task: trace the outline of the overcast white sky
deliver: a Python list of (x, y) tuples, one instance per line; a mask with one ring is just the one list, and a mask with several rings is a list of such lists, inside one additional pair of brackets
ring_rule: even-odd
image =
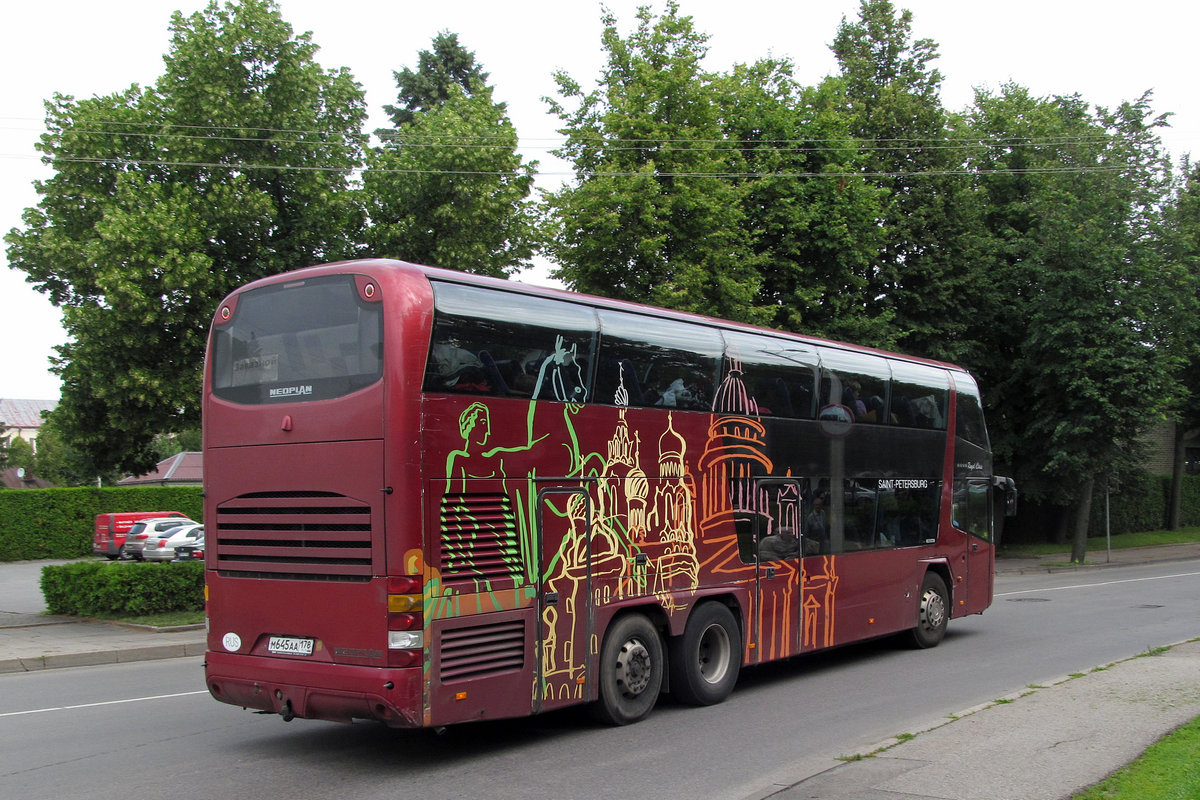
[[(942, 57), (935, 63), (944, 75), (943, 102), (952, 111), (968, 106), (975, 86), (996, 88), (1010, 79), (1041, 95), (1080, 93), (1090, 103), (1111, 107), (1153, 88), (1155, 110), (1174, 112), (1173, 126), (1163, 137), (1177, 161), (1186, 151), (1200, 156), (1200, 93), (1195, 89), (1197, 34), (1200, 29), (1200, 3), (1160, 0), (1135, 2), (1059, 0), (896, 0), (896, 5), (914, 12), (914, 36), (936, 41)], [(284, 17), (297, 32), (312, 31), (323, 68), (348, 67), (366, 90), (372, 129), (386, 122), (380, 107), (395, 100), (394, 70), (417, 64), (417, 56), (442, 29), (454, 32), (488, 72), (498, 100), (506, 102), (527, 156), (547, 162), (546, 150), (557, 141), (556, 124), (540, 98), (556, 93), (551, 73), (561, 68), (589, 87), (602, 64), (600, 2), (572, 0), (457, 0), (431, 3), (412, 0), (278, 0)], [(195, 12), (207, 4), (201, 0), (126, 0), (117, 4), (82, 0), (9, 3), (0, 20), (0, 76), (0, 233), (21, 225), (21, 211), (38, 203), (32, 181), (49, 176), (34, 148), (44, 121), (43, 101), (57, 91), (80, 98), (119, 91), (133, 83), (152, 84), (162, 71), (171, 11)], [(812, 84), (836, 70), (828, 46), (842, 17), (856, 18), (859, 0), (681, 0), (681, 7), (710, 38), (708, 68), (718, 69), (772, 55), (791, 58), (801, 82)], [(0, 397), (56, 399), (60, 382), (47, 369), (53, 346), (64, 341), (60, 312), (24, 281), (24, 274), (0, 267)], [(609, 0), (606, 4), (629, 31), (639, 1)], [(663, 1), (648, 3), (661, 12)]]

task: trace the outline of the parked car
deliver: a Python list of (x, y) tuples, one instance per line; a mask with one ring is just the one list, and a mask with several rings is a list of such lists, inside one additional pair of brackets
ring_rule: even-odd
[(130, 512), (106, 513), (96, 515), (93, 542), (93, 553), (114, 560), (121, 556), (121, 551), (130, 528), (138, 521), (151, 518), (176, 517), (191, 522), (183, 513), (172, 511)]
[(156, 537), (164, 532), (184, 524), (197, 524), (194, 520), (184, 517), (164, 517), (140, 520), (132, 526), (126, 536), (125, 542), (121, 549), (121, 558), (141, 560), (143, 556), (143, 549), (146, 542), (151, 536)]
[(202, 534), (201, 538), (192, 541), (188, 543), (177, 545), (175, 549), (175, 562), (198, 560), (203, 561), (205, 556), (205, 542)]
[(169, 561), (174, 559), (176, 547), (182, 544), (187, 544), (204, 538), (203, 524), (189, 523), (166, 531), (164, 535), (152, 536), (146, 540), (142, 552), (144, 561)]

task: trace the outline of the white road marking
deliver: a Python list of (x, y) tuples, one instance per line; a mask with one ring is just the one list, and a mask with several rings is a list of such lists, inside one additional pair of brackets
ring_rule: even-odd
[(1059, 591), (1099, 587), (1119, 584), (1161, 580), (1175, 578), (1200, 576), (1200, 572), (1191, 572), (1168, 575), (1129, 579), (1116, 580), (1057, 587), (1048, 587), (1018, 591), (998, 593), (993, 596), (1002, 597), (1024, 594), (1038, 594)]
[(209, 693), (206, 691), (194, 691), (190, 692), (143, 697), (66, 706), (52, 707), (23, 711), (0, 713), (0, 718), (7, 717), (36, 714), (57, 711), (74, 710), (137, 702), (184, 697), (205, 694)]

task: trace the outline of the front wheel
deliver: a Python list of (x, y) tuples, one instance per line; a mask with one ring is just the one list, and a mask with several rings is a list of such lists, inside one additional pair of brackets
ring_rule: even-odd
[(624, 725), (639, 721), (648, 715), (656, 703), (664, 675), (664, 648), (658, 631), (648, 618), (640, 614), (630, 614), (616, 620), (607, 631), (600, 654), (599, 677), (599, 699), (592, 707), (594, 715), (601, 721), (616, 725)]
[(950, 609), (949, 593), (941, 576), (934, 572), (928, 572), (923, 581), (919, 601), (917, 625), (908, 632), (911, 643), (916, 647), (921, 649), (934, 647), (943, 639), (948, 625)]
[(739, 628), (732, 612), (725, 606), (716, 602), (706, 602), (697, 607), (689, 618), (683, 635), (670, 641), (671, 693), (680, 701), (694, 705), (711, 705), (724, 701), (732, 691), (737, 680), (741, 664), (741, 640)]

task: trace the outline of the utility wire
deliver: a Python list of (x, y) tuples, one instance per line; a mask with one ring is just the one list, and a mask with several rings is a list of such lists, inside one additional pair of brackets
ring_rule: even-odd
[[(876, 178), (931, 177), (962, 175), (1082, 174), (1119, 172), (1128, 169), (1127, 165), (1106, 166), (975, 169), (942, 169), (911, 171), (777, 172), (739, 171), (715, 172), (671, 172), (603, 171), (587, 173), (584, 179), (640, 177), (669, 178), (755, 179), (778, 178)], [(364, 170), (361, 166), (347, 167), (286, 165), (163, 160), (57, 156), (47, 160), (52, 162), (111, 164), (118, 167), (138, 167), (155, 166), (258, 171), (264, 170), (326, 172), (348, 174)], [(366, 171), (387, 174), (427, 174), (473, 176), (526, 177), (523, 173), (509, 171), (380, 168), (368, 167)], [(534, 173), (539, 177), (565, 177), (576, 176), (575, 172), (540, 172)]]

